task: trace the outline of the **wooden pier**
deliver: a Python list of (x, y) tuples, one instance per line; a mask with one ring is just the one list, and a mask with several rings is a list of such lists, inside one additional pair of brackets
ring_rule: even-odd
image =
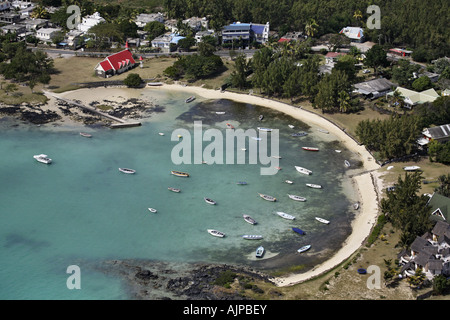
[(44, 94), (49, 95), (57, 99), (76, 106), (83, 109), (99, 115), (103, 117), (107, 118), (116, 122), (118, 122), (110, 125), (110, 128), (123, 128), (141, 126), (141, 122), (135, 121), (131, 121), (129, 122), (123, 119), (112, 116), (106, 113), (100, 111), (92, 107), (81, 104), (75, 101), (60, 97), (52, 93), (48, 92), (45, 91)]

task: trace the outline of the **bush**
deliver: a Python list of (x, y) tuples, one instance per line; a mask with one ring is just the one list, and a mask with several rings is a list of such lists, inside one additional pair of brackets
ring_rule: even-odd
[(124, 84), (128, 86), (126, 87), (138, 87), (141, 85), (142, 81), (141, 77), (137, 74), (133, 73), (130, 73), (124, 80)]

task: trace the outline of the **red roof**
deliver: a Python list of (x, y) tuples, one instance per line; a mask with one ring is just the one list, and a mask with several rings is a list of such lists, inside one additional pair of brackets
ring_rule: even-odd
[(346, 55), (346, 53), (338, 52), (328, 52), (325, 57), (330, 58), (335, 58), (342, 55)]
[(130, 64), (134, 64), (136, 63), (132, 56), (132, 53), (128, 50), (127, 49), (122, 51), (106, 57), (104, 61), (100, 62), (101, 67), (106, 71), (110, 70), (111, 69), (117, 70), (121, 68)]
[(289, 42), (292, 40), (290, 39), (285, 38), (281, 38), (277, 41), (281, 43), (284, 42)]

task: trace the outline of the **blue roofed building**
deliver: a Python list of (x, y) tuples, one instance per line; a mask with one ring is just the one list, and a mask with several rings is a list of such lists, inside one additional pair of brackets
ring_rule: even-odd
[(224, 44), (242, 41), (243, 46), (247, 46), (254, 42), (261, 44), (265, 44), (268, 40), (270, 27), (268, 22), (264, 24), (244, 23), (236, 22), (226, 26), (222, 30), (222, 43)]

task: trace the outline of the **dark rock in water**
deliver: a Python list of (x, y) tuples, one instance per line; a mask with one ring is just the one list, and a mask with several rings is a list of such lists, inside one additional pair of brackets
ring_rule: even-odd
[(55, 121), (61, 119), (61, 116), (56, 113), (57, 112), (51, 111), (43, 112), (26, 111), (22, 111), (21, 114), (21, 120), (27, 121), (32, 123), (35, 124), (43, 124)]
[(157, 275), (153, 273), (149, 270), (144, 270), (137, 272), (135, 276), (137, 278), (143, 280), (158, 279), (158, 275)]

